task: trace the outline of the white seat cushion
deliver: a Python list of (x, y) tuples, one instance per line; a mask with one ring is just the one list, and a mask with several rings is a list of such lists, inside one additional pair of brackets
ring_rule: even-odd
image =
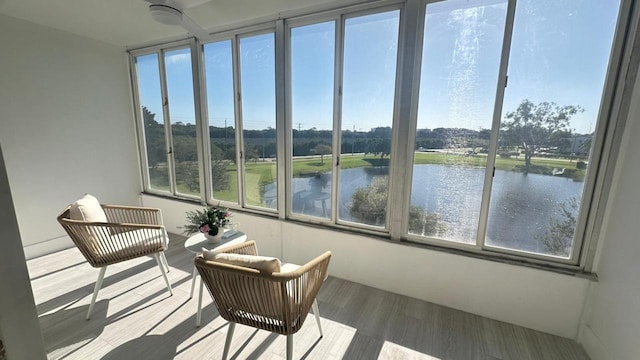
[(160, 230), (142, 229), (118, 233), (105, 238), (95, 237), (92, 245), (94, 249), (96, 261), (110, 260), (114, 258), (131, 258), (139, 256), (142, 254), (151, 254), (160, 252), (167, 248), (167, 238), (165, 238), (164, 232)]
[(135, 246), (138, 244), (148, 243), (149, 242), (158, 243), (159, 239), (163, 244), (168, 245), (168, 237), (166, 237), (164, 231), (160, 230), (152, 229), (140, 229), (138, 230), (134, 230), (111, 235), (111, 238), (118, 241), (118, 243), (129, 243)]
[(280, 268), (280, 273), (285, 273), (292, 272), (300, 268), (301, 266), (296, 264), (290, 263), (283, 263)]

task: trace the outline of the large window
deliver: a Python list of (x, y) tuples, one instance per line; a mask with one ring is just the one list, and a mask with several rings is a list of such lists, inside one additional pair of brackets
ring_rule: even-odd
[(167, 93), (166, 97), (171, 129), (171, 142), (172, 146), (169, 151), (172, 155), (175, 177), (176, 193), (200, 196), (199, 169), (197, 151), (197, 140), (193, 93), (191, 52), (189, 48), (164, 52), (165, 63), (166, 83)]
[[(389, 156), (391, 152), (391, 143), (399, 25), (400, 12), (395, 10), (369, 15), (349, 18), (345, 20), (341, 133), (342, 145), (339, 172), (339, 219), (384, 228), (386, 227), (389, 183)], [(356, 153), (356, 138), (362, 145)]]
[(136, 66), (138, 79), (138, 86), (139, 102), (141, 106), (143, 131), (148, 175), (146, 184), (149, 190), (171, 191), (169, 173), (166, 132), (162, 104), (162, 97), (158, 54), (155, 53), (136, 57)]
[(420, 85), (412, 185), (408, 230), (410, 234), (435, 237), (451, 241), (475, 244), (477, 235), (496, 91), (507, 9), (506, 1), (485, 0), (471, 3), (456, 1), (444, 1), (426, 5)]
[[(292, 148), (292, 213), (321, 218), (340, 223), (386, 229), (390, 159), (400, 11), (390, 10), (370, 14), (343, 16), (336, 20), (292, 27), (290, 31), (290, 69)], [(336, 53), (342, 54), (336, 67)], [(336, 23), (342, 24), (337, 32)]]
[(241, 89), (241, 104), (244, 145), (242, 154), (244, 165), (244, 189), (245, 201), (246, 205), (277, 209), (277, 157), (275, 94), (275, 37), (273, 32), (265, 34), (241, 37), (239, 41)]
[(189, 46), (175, 49), (163, 49), (135, 57), (139, 111), (142, 119), (141, 130), (144, 135), (145, 167), (145, 182), (150, 191), (168, 192), (177, 196), (192, 197), (200, 197), (200, 170), (198, 153), (191, 51)]
[(332, 181), (334, 160), (333, 156), (334, 100), (335, 21), (295, 27), (290, 30), (291, 103), (292, 141), (292, 212), (327, 219), (331, 218)]
[(209, 202), (227, 202), (232, 205), (258, 209), (277, 209), (278, 204), (277, 179), (277, 156), (275, 94), (275, 36), (273, 32), (246, 35), (239, 34), (227, 39), (212, 42), (203, 45), (204, 65), (204, 88), (206, 95), (208, 125), (205, 132), (208, 133), (208, 152), (209, 160), (206, 166), (209, 182)]
[(236, 148), (236, 119), (234, 95), (232, 40), (225, 40), (204, 45), (204, 59), (209, 137), (210, 167), (211, 180), (210, 182), (212, 199), (239, 203), (238, 188), (238, 172)]
[[(619, 4), (584, 1), (518, 1), (510, 21), (508, 21), (508, 2), (491, 0), (473, 2), (447, 0), (426, 5), (419, 99), (408, 233), (428, 239), (466, 243), (481, 249), (564, 259), (576, 262), (581, 238), (577, 235), (577, 224), (587, 213), (579, 211), (585, 199), (584, 185), (587, 172), (591, 167), (590, 148), (598, 122), (599, 109), (613, 39)], [(507, 70), (508, 81), (500, 82), (500, 64)], [(510, 52), (501, 58), (502, 49), (510, 46)]]
[(592, 161), (590, 148), (598, 121), (598, 115), (619, 5), (618, 1), (594, 2), (586, 0), (540, 1), (518, 1), (513, 28), (513, 37), (509, 59), (509, 82), (505, 92), (499, 135), (498, 149), (485, 244), (493, 247), (566, 258), (570, 258), (576, 249), (574, 242), (584, 191), (586, 173), (591, 170)]
[(401, 3), (365, 3), (217, 34), (216, 40), (200, 45), (195, 39), (132, 52), (145, 191), (206, 202), (333, 227), (494, 256), (506, 257), (583, 270), (586, 239), (595, 237), (586, 231), (596, 223), (588, 205), (598, 199), (608, 152), (604, 134), (616, 123), (607, 114), (615, 113), (614, 82), (621, 67), (622, 46), (613, 47), (616, 31), (624, 34), (627, 18), (618, 24), (620, 1), (560, 0), (445, 0), (441, 1), (411, 0)]

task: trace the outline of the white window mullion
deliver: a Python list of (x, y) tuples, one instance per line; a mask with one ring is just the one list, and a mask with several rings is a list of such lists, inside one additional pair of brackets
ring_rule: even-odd
[(333, 128), (333, 136), (332, 141), (333, 145), (332, 168), (332, 178), (331, 219), (332, 223), (337, 223), (339, 214), (339, 188), (340, 168), (339, 164), (341, 152), (341, 128), (342, 106), (343, 67), (344, 61), (343, 55), (344, 51), (344, 24), (346, 20), (344, 16), (340, 16), (335, 22), (335, 42), (334, 75)]
[(415, 131), (417, 119), (418, 96), (422, 47), (422, 31), (414, 31), (421, 28), (420, 24), (424, 22), (424, 8), (419, 0), (408, 0), (401, 14), (398, 65), (396, 80), (396, 86), (391, 154), (388, 208), (388, 225), (390, 234), (393, 239), (398, 239), (407, 232), (407, 227), (409, 216), (411, 180), (415, 137)]
[(239, 36), (235, 35), (232, 39), (233, 80), (234, 84), (234, 98), (236, 135), (236, 153), (238, 196), (238, 203), (241, 207), (245, 207), (244, 174), (244, 149), (243, 134), (242, 113), (241, 90), (241, 84), (239, 42)]
[[(283, 126), (285, 134), (283, 143), (284, 147), (284, 158), (277, 161), (284, 162), (286, 194), (285, 195), (284, 210), (285, 218), (291, 216), (293, 212), (293, 138), (292, 133), (293, 129), (292, 102), (291, 49), (291, 26), (287, 23), (283, 30), (285, 59), (284, 64), (284, 71), (283, 75), (284, 79), (285, 113), (285, 118)], [(283, 209), (280, 210), (281, 214)]]
[(194, 98), (194, 107), (196, 131), (197, 155), (199, 168), (200, 198), (201, 202), (206, 203), (208, 199), (212, 196), (210, 191), (211, 187), (211, 181), (209, 167), (210, 162), (208, 121), (208, 114), (206, 110), (206, 87), (204, 83), (203, 54), (202, 47), (199, 41), (193, 39), (190, 46), (192, 55), (192, 71)]
[(287, 199), (292, 195), (285, 189), (292, 189), (287, 184), (287, 174), (286, 169), (288, 161), (285, 157), (287, 152), (288, 142), (285, 141), (286, 135), (291, 133), (287, 131), (286, 123), (290, 122), (285, 115), (287, 106), (285, 87), (286, 79), (285, 80), (286, 68), (285, 31), (284, 20), (276, 20), (275, 39), (275, 83), (276, 87), (275, 91), (276, 109), (276, 151), (277, 171), (276, 175), (277, 181), (277, 208), (280, 219), (285, 219), (287, 211), (286, 209)]
[(129, 56), (129, 61), (130, 79), (132, 90), (136, 122), (138, 153), (139, 151), (138, 157), (141, 168), (142, 180), (141, 184), (143, 189), (147, 190), (151, 188), (151, 184), (149, 170), (148, 152), (146, 146), (146, 141), (144, 117), (142, 111), (142, 107), (140, 99), (140, 94), (138, 82), (137, 57), (130, 53)]
[(165, 138), (167, 149), (166, 148), (167, 156), (167, 162), (170, 190), (171, 194), (175, 196), (177, 195), (177, 188), (176, 183), (174, 158), (173, 149), (173, 140), (171, 125), (167, 86), (166, 70), (164, 58), (165, 54), (165, 50), (161, 50), (159, 53), (159, 58), (158, 60), (160, 75), (161, 92), (163, 115), (165, 130)]
[(497, 153), (498, 143), (505, 90), (507, 85), (508, 60), (509, 60), (516, 6), (516, 0), (510, 0), (508, 4), (503, 42), (494, 107), (490, 143), (487, 158), (482, 199), (476, 244), (477, 247), (484, 248), (487, 227), (489, 208), (493, 179), (495, 172), (495, 164)]

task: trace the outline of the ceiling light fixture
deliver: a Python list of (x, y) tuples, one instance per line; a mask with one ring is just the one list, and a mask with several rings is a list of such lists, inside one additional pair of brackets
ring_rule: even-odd
[(158, 22), (167, 25), (181, 25), (182, 21), (182, 12), (175, 8), (166, 5), (156, 4), (149, 5), (149, 8), (153, 19)]

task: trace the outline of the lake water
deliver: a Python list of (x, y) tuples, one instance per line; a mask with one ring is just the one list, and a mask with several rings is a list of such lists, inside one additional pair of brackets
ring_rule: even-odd
[[(537, 238), (544, 235), (550, 226), (552, 220), (562, 220), (560, 204), (568, 202), (572, 198), (581, 199), (584, 183), (561, 177), (496, 170), (493, 185), (487, 229), (486, 244), (530, 251), (541, 252), (540, 244)], [(460, 242), (475, 243), (477, 231), (485, 169), (442, 165), (415, 165), (414, 170), (411, 198), (411, 205), (419, 206), (428, 212), (439, 214), (441, 222), (447, 227), (438, 237)], [(340, 171), (339, 215), (341, 220), (353, 221), (348, 207), (353, 194), (358, 188), (370, 185), (374, 178), (387, 175), (388, 168), (354, 168)], [(293, 180), (294, 194), (302, 190), (311, 190), (313, 181), (308, 178), (297, 178)], [(327, 208), (325, 213), (317, 204), (305, 208), (304, 213), (311, 215), (328, 217), (330, 213), (330, 200), (325, 203)], [(332, 181), (328, 180), (322, 190), (326, 192), (330, 191)], [(294, 209), (302, 213), (294, 200)]]

